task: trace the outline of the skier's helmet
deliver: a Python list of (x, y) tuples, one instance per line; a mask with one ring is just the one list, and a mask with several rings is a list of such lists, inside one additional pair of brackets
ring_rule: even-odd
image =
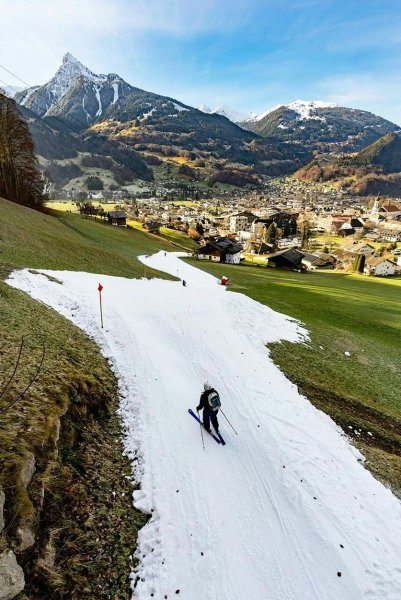
[(206, 391), (212, 389), (211, 385), (207, 382), (205, 382), (204, 385), (204, 390)]

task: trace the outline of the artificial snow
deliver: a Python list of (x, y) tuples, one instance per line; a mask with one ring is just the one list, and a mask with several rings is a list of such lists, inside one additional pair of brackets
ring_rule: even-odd
[[(306, 331), (295, 321), (240, 294), (228, 292), (215, 278), (180, 261), (178, 255), (163, 252), (142, 259), (146, 265), (185, 279), (186, 288), (181, 281), (137, 280), (83, 273), (43, 271), (39, 275), (25, 270), (13, 273), (7, 282), (50, 306), (82, 328), (96, 340), (118, 376), (121, 396), (121, 415), (125, 430), (125, 447), (141, 489), (134, 493), (135, 505), (151, 517), (139, 535), (133, 597), (138, 600), (178, 597), (184, 600), (399, 600), (401, 596), (401, 570), (399, 556), (401, 533), (401, 506), (397, 498), (361, 465), (362, 457), (328, 416), (313, 407), (273, 363), (264, 344), (285, 339), (294, 342), (305, 340)], [(221, 446), (205, 433), (205, 451), (202, 447), (200, 428), (186, 410), (197, 405), (205, 380), (218, 389), (224, 412), (240, 434), (236, 435), (220, 413), (220, 430), (228, 445)], [(102, 282), (105, 329), (99, 329), (98, 282)], [(46, 272), (64, 284), (47, 279)]]

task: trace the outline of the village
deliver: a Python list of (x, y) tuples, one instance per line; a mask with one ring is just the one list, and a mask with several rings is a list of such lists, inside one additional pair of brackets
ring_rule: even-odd
[(317, 185), (312, 185), (289, 178), (270, 181), (264, 189), (230, 194), (226, 192), (211, 197), (194, 200), (169, 200), (165, 192), (155, 197), (139, 194), (128, 199), (105, 199), (102, 193), (93, 193), (84, 201), (75, 203), (82, 214), (107, 218), (111, 224), (122, 226), (135, 223), (149, 233), (158, 234), (163, 227), (179, 232), (195, 241), (198, 246), (193, 254), (200, 260), (234, 264), (244, 261), (248, 264), (288, 269), (295, 271), (340, 270), (378, 276), (389, 276), (401, 273), (401, 201), (379, 199), (366, 199), (349, 195), (340, 190)]

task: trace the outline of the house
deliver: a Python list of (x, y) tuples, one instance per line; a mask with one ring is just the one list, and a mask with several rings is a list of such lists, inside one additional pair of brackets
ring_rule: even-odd
[(380, 237), (380, 234), (376, 231), (371, 231), (367, 233), (366, 233), (364, 237), (366, 240), (375, 241), (379, 241)]
[(357, 254), (346, 250), (342, 248), (338, 248), (331, 253), (335, 259), (336, 269), (351, 269), (355, 261)]
[(268, 256), (268, 266), (277, 268), (281, 268), (299, 271), (305, 270), (302, 260), (304, 253), (294, 248), (283, 250), (274, 253)]
[(252, 231), (256, 237), (263, 237), (265, 232), (273, 222), (280, 230), (281, 228), (284, 237), (294, 236), (297, 231), (297, 226), (296, 215), (285, 212), (277, 211), (271, 213), (264, 217), (259, 217), (255, 219), (252, 225)]
[(352, 217), (349, 221), (344, 223), (339, 230), (339, 235), (347, 236), (350, 235), (363, 232), (364, 226), (364, 221), (360, 218), (356, 217)]
[(385, 276), (394, 275), (396, 271), (397, 264), (392, 260), (388, 258), (380, 257), (374, 257), (368, 256), (365, 263), (364, 272), (369, 275), (380, 276)]
[(352, 241), (354, 242), (344, 244), (341, 249), (347, 252), (350, 252), (354, 254), (359, 254), (372, 255), (376, 249), (371, 244), (361, 241), (362, 242)]
[(198, 250), (197, 255), (198, 259), (231, 264), (239, 264), (241, 259), (242, 246), (239, 244), (225, 237), (215, 238), (210, 240)]
[(401, 241), (401, 231), (397, 231), (396, 229), (386, 229), (382, 231), (381, 236), (381, 240), (391, 242), (396, 242)]
[(386, 204), (388, 205), (383, 205), (380, 210), (386, 217), (392, 219), (396, 219), (400, 217), (401, 215), (401, 207), (395, 204)]
[(121, 210), (116, 210), (118, 211), (109, 211), (107, 217), (110, 224), (120, 226), (126, 226), (127, 213), (126, 212)]
[(159, 233), (160, 227), (163, 225), (159, 222), (155, 221), (148, 221), (143, 224), (143, 229), (144, 229), (150, 233), (156, 234)]
[(322, 253), (318, 253), (308, 254), (304, 254), (301, 262), (305, 266), (308, 271), (311, 271), (319, 269), (333, 269), (336, 262), (336, 258), (332, 254)]
[(267, 254), (271, 252), (273, 248), (273, 245), (267, 243), (262, 240), (258, 241), (254, 239), (251, 239), (247, 241), (246, 246), (246, 251), (253, 254)]

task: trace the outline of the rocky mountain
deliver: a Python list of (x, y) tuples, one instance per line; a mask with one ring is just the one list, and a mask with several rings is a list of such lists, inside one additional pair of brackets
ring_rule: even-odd
[[(105, 155), (108, 147), (112, 160), (116, 160), (116, 152), (110, 149), (117, 146), (122, 162), (124, 152), (134, 161), (136, 176), (148, 179), (154, 176), (184, 180), (205, 180), (211, 185), (217, 182), (238, 184), (257, 183), (261, 175), (278, 175), (291, 172), (309, 160), (308, 152), (298, 145), (288, 144), (280, 146), (275, 142), (266, 141), (257, 134), (241, 128), (225, 116), (214, 111), (205, 112), (184, 104), (174, 99), (133, 87), (116, 74), (96, 75), (68, 52), (54, 77), (46, 84), (23, 90), (15, 98), (23, 110), (28, 111), (33, 135), (42, 156), (49, 160), (53, 150), (47, 151), (43, 139), (52, 129), (59, 140), (60, 133), (73, 139), (66, 147), (66, 156), (60, 156), (60, 144), (52, 143), (48, 148), (56, 148), (53, 158), (60, 161), (69, 157), (73, 147), (79, 146), (76, 167), (106, 165), (106, 161), (82, 156), (87, 153)], [(75, 177), (74, 184), (81, 184), (79, 177)], [(93, 147), (101, 146), (100, 152)]]
[(306, 101), (298, 100), (290, 104), (272, 108), (267, 112), (253, 117), (241, 123), (241, 126), (264, 137), (282, 142), (295, 142), (303, 144), (312, 150), (331, 151), (337, 152), (341, 151), (352, 152), (360, 150), (378, 139), (385, 134), (400, 130), (399, 126), (369, 112), (361, 110), (341, 107), (331, 103), (326, 103), (319, 101)]
[(190, 132), (194, 125), (201, 125), (201, 129), (207, 132), (224, 136), (228, 139), (254, 139), (254, 135), (236, 126), (216, 113), (209, 115), (173, 99), (133, 87), (115, 74), (99, 75), (92, 72), (68, 52), (63, 58), (61, 65), (53, 78), (46, 84), (26, 89), (16, 95), (16, 102), (43, 118), (58, 117), (76, 129), (83, 130), (96, 123), (111, 119), (123, 122), (136, 120), (143, 125), (158, 125), (165, 129)]
[(296, 172), (294, 176), (301, 180), (318, 181), (335, 181), (340, 186), (360, 195), (375, 195), (379, 194), (397, 197), (401, 197), (401, 135), (394, 133), (385, 135), (358, 153), (350, 154), (344, 154), (340, 156), (326, 155), (316, 155), (313, 161)]

